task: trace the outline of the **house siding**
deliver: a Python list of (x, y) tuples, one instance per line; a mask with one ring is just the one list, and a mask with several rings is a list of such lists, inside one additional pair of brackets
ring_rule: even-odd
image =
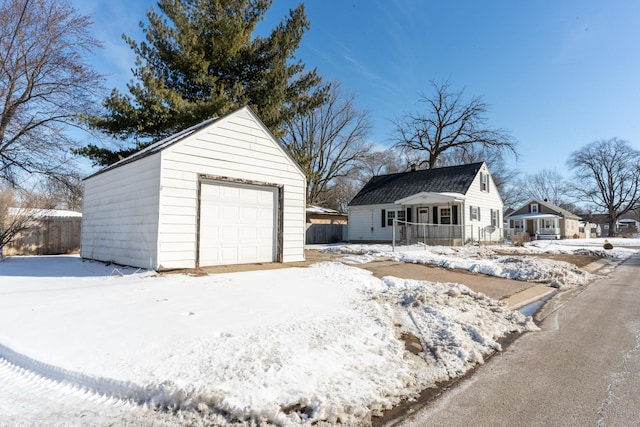
[[(503, 228), (503, 202), (496, 186), (490, 174), (488, 176), (488, 187), (489, 191), (481, 191), (480, 173), (488, 174), (487, 166), (483, 166), (472, 183), (468, 191), (465, 196), (465, 201), (463, 205), (464, 216), (464, 220), (463, 224), (465, 224), (467, 233), (466, 239), (471, 239), (478, 240), (479, 236), (479, 231), (491, 225), (491, 209), (498, 210), (498, 221), (497, 228)], [(471, 220), (470, 207), (472, 206), (480, 208), (480, 220)]]
[(84, 182), (84, 190), (81, 247), (81, 257), (152, 269), (157, 266), (157, 241), (160, 174), (160, 155), (156, 154), (124, 166), (91, 177)]
[(392, 242), (393, 232), (392, 226), (388, 226), (382, 227), (382, 210), (401, 210), (402, 206), (394, 204), (385, 204), (383, 205), (355, 206), (349, 207), (348, 220), (348, 237), (350, 241), (355, 242), (359, 241), (366, 242)]
[(162, 168), (159, 225), (159, 267), (163, 269), (195, 267), (197, 244), (198, 210), (197, 199), (199, 177), (203, 175), (271, 184), (282, 187), (282, 262), (300, 261), (304, 259), (305, 213), (306, 182), (302, 172), (247, 109), (233, 114), (169, 147), (162, 151)]

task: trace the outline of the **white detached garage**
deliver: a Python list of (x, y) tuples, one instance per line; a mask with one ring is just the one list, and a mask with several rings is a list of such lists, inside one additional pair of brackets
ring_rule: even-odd
[(81, 248), (81, 257), (158, 270), (248, 263), (300, 261), (304, 259), (305, 205), (306, 183), (304, 173), (255, 114), (247, 107), (222, 117), (211, 119), (156, 143), (92, 175), (85, 179)]

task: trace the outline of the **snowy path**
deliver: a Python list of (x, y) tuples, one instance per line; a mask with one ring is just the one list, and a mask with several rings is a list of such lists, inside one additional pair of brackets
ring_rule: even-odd
[(104, 426), (118, 424), (125, 424), (131, 426), (164, 426), (175, 425), (175, 421), (162, 422), (163, 415), (128, 402), (108, 396), (104, 396), (71, 384), (50, 379), (11, 363), (0, 357), (0, 411), (3, 425), (20, 426), (40, 425), (45, 419), (50, 426)]

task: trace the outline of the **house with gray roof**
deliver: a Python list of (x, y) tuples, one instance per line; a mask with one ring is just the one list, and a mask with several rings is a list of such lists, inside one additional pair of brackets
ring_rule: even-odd
[(580, 217), (571, 212), (545, 200), (539, 200), (533, 199), (512, 212), (505, 218), (508, 222), (508, 226), (514, 229), (514, 232), (525, 232), (535, 239), (560, 239), (580, 237)]
[(354, 242), (394, 242), (456, 245), (471, 240), (501, 240), (503, 202), (485, 162), (454, 166), (375, 176), (361, 189), (349, 204), (349, 241)]

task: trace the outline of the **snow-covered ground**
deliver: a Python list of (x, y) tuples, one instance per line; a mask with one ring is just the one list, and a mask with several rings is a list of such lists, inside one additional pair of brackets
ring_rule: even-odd
[[(506, 308), (503, 304), (458, 284), (421, 282), (390, 277), (378, 279), (366, 271), (338, 262), (316, 264), (310, 267), (199, 276), (161, 274), (83, 261), (77, 256), (46, 257), (11, 257), (0, 261), (0, 425), (252, 425), (268, 423), (279, 425), (368, 424), (370, 417), (438, 382), (461, 375), (500, 347), (498, 339), (510, 333), (537, 329), (530, 318)], [(488, 248), (411, 248), (400, 250), (376, 246), (337, 246), (328, 250), (345, 252), (345, 263), (385, 257), (411, 262), (428, 262), (524, 280), (540, 277), (528, 272), (542, 269), (542, 264), (528, 265), (528, 257), (497, 256)], [(555, 285), (572, 286), (584, 283), (585, 273), (566, 274), (567, 264), (545, 263), (546, 276), (563, 278)], [(541, 252), (587, 250), (582, 247), (547, 244), (516, 250)], [(424, 350), (416, 355), (405, 349), (402, 334), (417, 336)], [(624, 259), (635, 250), (616, 248), (605, 255)]]

